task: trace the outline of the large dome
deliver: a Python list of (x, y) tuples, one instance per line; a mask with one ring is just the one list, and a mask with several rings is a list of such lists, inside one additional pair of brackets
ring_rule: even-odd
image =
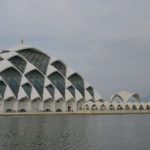
[(0, 100), (1, 106), (0, 110), (3, 111), (34, 111), (32, 112), (39, 111), (76, 111), (80, 110), (85, 102), (89, 101), (95, 101), (102, 100), (100, 96), (87, 81), (84, 80), (82, 76), (69, 67), (64, 64), (61, 60), (54, 58), (50, 57), (44, 53), (40, 50), (32, 47), (25, 47), (23, 46), (18, 48), (5, 50), (0, 53)]

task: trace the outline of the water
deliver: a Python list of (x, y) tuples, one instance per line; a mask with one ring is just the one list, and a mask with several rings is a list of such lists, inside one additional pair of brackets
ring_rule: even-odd
[(0, 150), (149, 150), (150, 142), (150, 115), (106, 115), (102, 116), (40, 116), (32, 117), (34, 116), (26, 117), (0, 117)]

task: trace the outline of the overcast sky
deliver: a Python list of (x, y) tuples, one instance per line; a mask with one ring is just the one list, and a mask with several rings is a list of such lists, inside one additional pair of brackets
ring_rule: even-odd
[(21, 39), (24, 39), (26, 45), (34, 46), (43, 50), (51, 56), (58, 57), (75, 70), (79, 72), (104, 98), (108, 98), (113, 94), (123, 90), (127, 90), (133, 92), (139, 92), (142, 97), (150, 95), (150, 0), (0, 0), (0, 49), (4, 49), (18, 46)]

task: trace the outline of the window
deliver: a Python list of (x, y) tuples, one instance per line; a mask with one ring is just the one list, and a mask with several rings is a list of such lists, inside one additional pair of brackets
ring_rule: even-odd
[(31, 86), (29, 83), (25, 83), (27, 84), (22, 85), (22, 87), (26, 93), (29, 98), (30, 98), (31, 94), (32, 87)]
[(11, 67), (12, 68), (9, 68), (5, 70), (2, 72), (1, 71), (1, 75), (2, 77), (9, 86), (17, 98), (18, 94), (19, 88), (21, 80), (21, 76), (19, 72), (15, 69)]
[(52, 65), (56, 68), (65, 76), (66, 76), (66, 66), (62, 63), (59, 61), (55, 61), (55, 62), (50, 65)]
[(69, 86), (67, 89), (69, 90), (73, 97), (75, 97), (75, 88), (73, 86)]
[(43, 97), (43, 92), (44, 82), (44, 78), (42, 74), (36, 70), (34, 70), (30, 72), (25, 75), (27, 78), (35, 88), (41, 97)]
[(57, 72), (55, 72), (48, 76), (49, 79), (53, 84), (59, 91), (62, 95), (64, 98), (65, 96), (65, 80), (63, 76), (59, 73)]
[(25, 69), (26, 65), (25, 59), (24, 61), (21, 57), (17, 56), (15, 56), (9, 59), (9, 60), (14, 66), (15, 64), (15, 68), (16, 67), (23, 73)]
[(52, 97), (54, 98), (54, 87), (51, 85), (49, 85), (46, 87)]
[(82, 78), (77, 74), (76, 73), (72, 75), (67, 79), (75, 86), (75, 87), (81, 94), (84, 98), (84, 82)]
[(0, 94), (2, 98), (4, 98), (4, 94), (6, 89), (6, 84), (2, 81), (0, 81)]
[(36, 66), (39, 70), (45, 74), (46, 74), (47, 69), (49, 62), (50, 58), (45, 54), (41, 52), (36, 51), (38, 50), (32, 49), (25, 49), (17, 52), (19, 53), (19, 54), (23, 56), (31, 63)]
[(92, 87), (91, 86), (86, 89), (94, 99), (94, 91)]

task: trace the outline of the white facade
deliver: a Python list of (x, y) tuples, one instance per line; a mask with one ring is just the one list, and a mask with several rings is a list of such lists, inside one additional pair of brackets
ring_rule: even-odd
[[(106, 111), (106, 112), (110, 111), (114, 112), (112, 111), (119, 112), (117, 111), (121, 112), (138, 111), (150, 111), (150, 102), (141, 102), (139, 94), (135, 93), (131, 93), (126, 91), (122, 91), (117, 94), (113, 95), (110, 99), (110, 101), (97, 101), (93, 102), (89, 101), (88, 102), (84, 104), (83, 109), (84, 111), (88, 111), (93, 112), (93, 111), (100, 112)], [(135, 98), (136, 102), (131, 102), (129, 101), (131, 97)], [(118, 101), (114, 100), (117, 98), (121, 99)], [(94, 110), (93, 108), (94, 106)]]
[(0, 112), (12, 112), (10, 111), (18, 112), (36, 112), (47, 111), (54, 112), (58, 111), (69, 112), (81, 111), (85, 103), (90, 100), (94, 102), (95, 101), (102, 101), (101, 97), (93, 88), (88, 82), (84, 80), (82, 76), (81, 76), (71, 68), (67, 66), (60, 60), (56, 58), (49, 57), (48, 55), (44, 53), (40, 50), (32, 47), (26, 47), (22, 46), (14, 49), (9, 49), (1, 52), (0, 55)]

